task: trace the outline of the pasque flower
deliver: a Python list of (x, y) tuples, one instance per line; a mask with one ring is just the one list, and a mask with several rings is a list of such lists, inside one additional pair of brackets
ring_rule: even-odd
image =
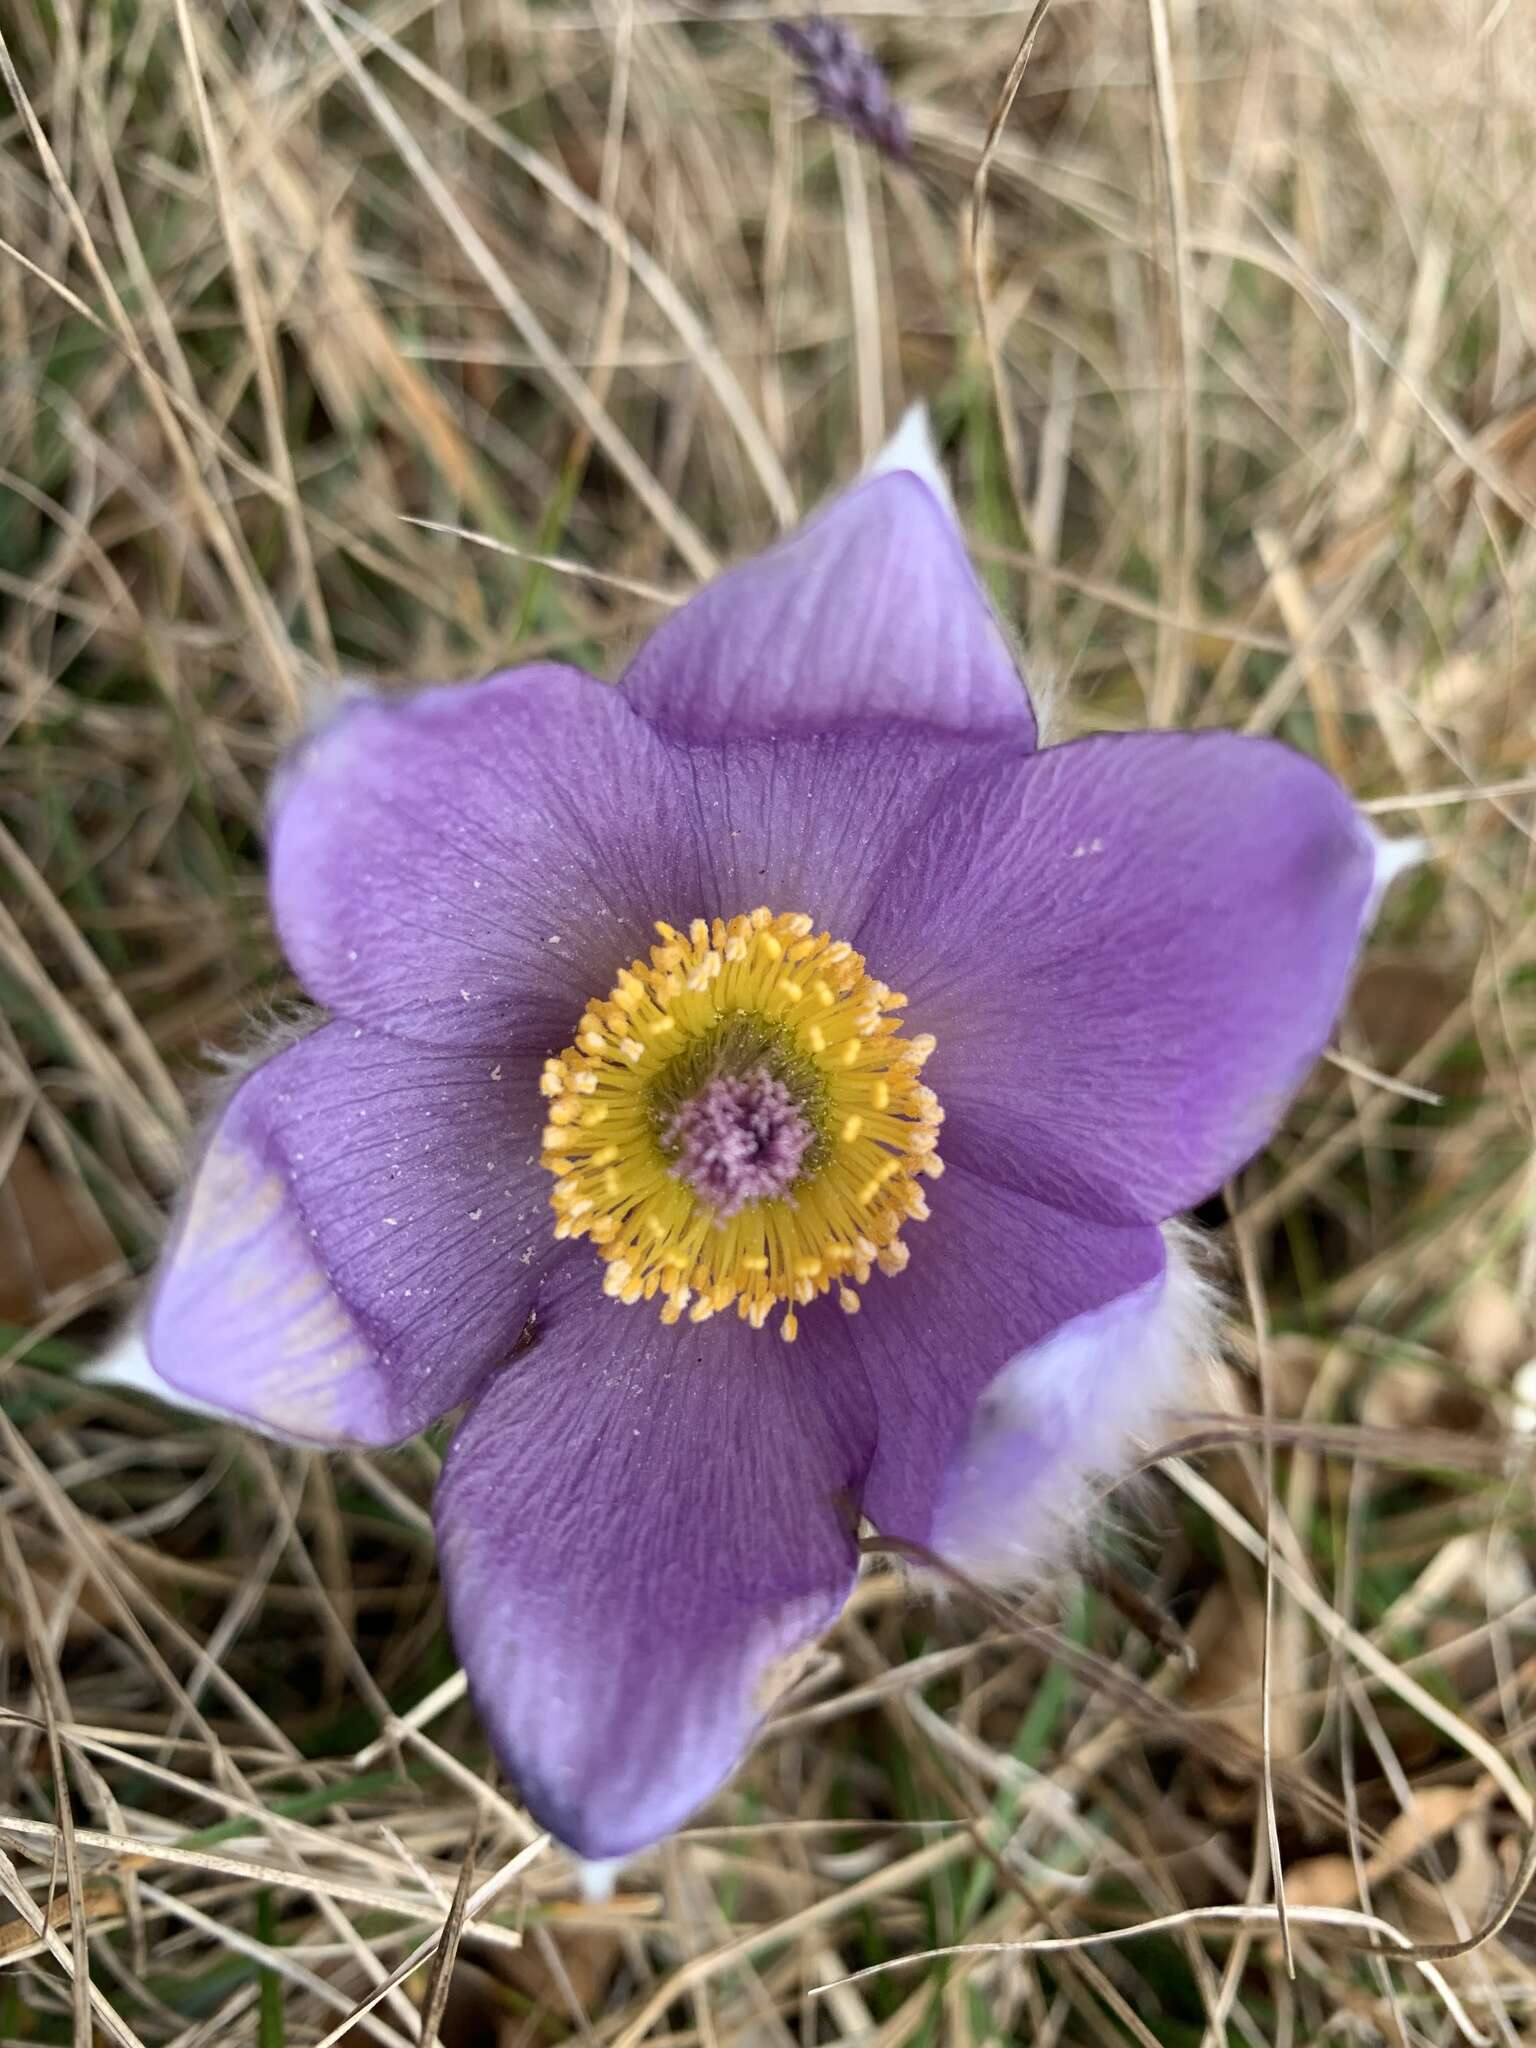
[(1041, 1551), (1084, 1484), (1179, 1385), (1188, 1289), (1160, 1225), (1213, 1190), (1263, 1143), (1332, 1028), (1375, 886), (1378, 846), (1336, 783), (1284, 745), (1214, 732), (1098, 737), (1040, 749), (1031, 705), (914, 425), (876, 472), (778, 546), (712, 583), (650, 636), (616, 688), (553, 664), (341, 708), (281, 772), (271, 818), (271, 900), (289, 960), (327, 1020), (243, 1079), (211, 1132), (147, 1311), (149, 1359), (179, 1391), (314, 1443), (390, 1445), (468, 1403), (445, 1462), (435, 1510), (452, 1630), (483, 1719), (530, 1809), (588, 1856), (626, 1853), (682, 1823), (740, 1759), (787, 1656), (833, 1622), (856, 1574), (858, 1519), (972, 1570), (1009, 1570)]

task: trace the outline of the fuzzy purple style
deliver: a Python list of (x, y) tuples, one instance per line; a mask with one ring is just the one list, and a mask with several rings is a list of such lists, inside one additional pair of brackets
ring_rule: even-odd
[(691, 1185), (721, 1221), (730, 1219), (750, 1203), (785, 1195), (792, 1187), (815, 1132), (801, 1113), (785, 1083), (759, 1064), (741, 1076), (719, 1073), (682, 1106), (663, 1133), (665, 1146), (676, 1153), (672, 1171)]
[(772, 32), (797, 61), (822, 117), (863, 138), (897, 161), (907, 161), (912, 151), (907, 123), (879, 61), (864, 48), (850, 27), (831, 17), (814, 17), (802, 23), (776, 22)]
[[(739, 1763), (790, 1656), (834, 1623), (858, 1571), (857, 1519), (972, 1571), (1015, 1566), (1083, 1474), (1116, 1460), (1124, 1428), (1179, 1384), (1182, 1278), (1161, 1226), (1215, 1190), (1265, 1143), (1335, 1024), (1373, 894), (1376, 843), (1342, 789), (1316, 764), (1274, 741), (1215, 732), (1117, 734), (1040, 747), (1030, 701), (930, 464), (913, 441), (779, 545), (723, 575), (657, 627), (616, 687), (548, 663), (453, 687), (346, 701), (283, 768), (272, 796), (270, 890), (287, 957), (326, 1020), (242, 1080), (209, 1136), (150, 1301), (145, 1339), (155, 1371), (183, 1393), (315, 1444), (393, 1445), (462, 1407), (434, 1505), (450, 1624), (479, 1712), (524, 1804), (562, 1840), (591, 1857), (628, 1853), (683, 1823)], [(696, 1300), (669, 1322), (653, 1300), (626, 1301), (613, 1245), (554, 1229), (561, 1132), (621, 1126), (622, 1093), (548, 1102), (551, 1065), (611, 1030), (636, 1061), (654, 1041), (639, 982), (610, 989), (658, 946), (656, 925), (722, 932), (760, 907), (804, 915), (907, 1001), (898, 1014), (929, 1101), (942, 1106), (942, 1173), (908, 1203), (904, 1238), (847, 1300), (806, 1280), (792, 1329)], [(793, 1228), (809, 1228), (850, 1117), (808, 1161), (802, 1123), (747, 1057), (676, 1117), (685, 1174), (749, 1226), (754, 1176), (794, 1188)], [(636, 1214), (689, 1200), (658, 1150)], [(797, 983), (794, 934), (765, 1006), (823, 1000)], [(621, 1215), (640, 1119), (614, 1151), (615, 1218)]]

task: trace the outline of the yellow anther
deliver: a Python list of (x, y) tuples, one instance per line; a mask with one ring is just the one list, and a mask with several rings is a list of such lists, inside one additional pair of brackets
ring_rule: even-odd
[[(702, 1324), (727, 1310), (755, 1330), (777, 1312), (783, 1340), (795, 1342), (802, 1310), (829, 1293), (851, 1315), (874, 1272), (899, 1273), (907, 1258), (900, 1232), (928, 1214), (921, 1183), (942, 1171), (936, 1147), (943, 1112), (919, 1073), (934, 1041), (900, 1034), (901, 996), (870, 976), (859, 953), (800, 913), (782, 915), (760, 906), (733, 917), (692, 918), (685, 929), (658, 919), (649, 959), (620, 965), (611, 988), (594, 994), (565, 1053), (542, 1064), (538, 1085), (547, 1105), (542, 1162), (556, 1176), (551, 1199), (557, 1238), (587, 1237), (604, 1262), (603, 1290), (621, 1303), (653, 1302), (663, 1321)], [(807, 1163), (789, 1187), (718, 1216), (668, 1146), (664, 1131), (693, 1090), (721, 1072), (745, 1073), (766, 1060), (816, 1134)], [(712, 1058), (743, 1060), (711, 1069)]]

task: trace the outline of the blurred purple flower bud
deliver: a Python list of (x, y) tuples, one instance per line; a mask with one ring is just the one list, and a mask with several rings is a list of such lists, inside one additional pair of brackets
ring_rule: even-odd
[(879, 60), (866, 51), (848, 25), (825, 16), (798, 23), (775, 22), (774, 34), (795, 59), (823, 117), (865, 139), (888, 156), (903, 163), (911, 157), (911, 143), (906, 121)]

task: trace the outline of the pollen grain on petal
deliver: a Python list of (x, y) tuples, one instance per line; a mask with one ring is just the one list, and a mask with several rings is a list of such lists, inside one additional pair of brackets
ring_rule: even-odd
[(905, 997), (872, 977), (854, 948), (816, 929), (810, 916), (760, 909), (727, 920), (695, 918), (684, 928), (658, 919), (651, 955), (622, 969), (607, 996), (589, 1001), (566, 1052), (546, 1062), (540, 1081), (546, 1117), (542, 1163), (552, 1173), (556, 1236), (589, 1238), (605, 1263), (604, 1292), (621, 1303), (656, 1302), (664, 1322), (705, 1322), (730, 1308), (754, 1329), (781, 1310), (780, 1335), (795, 1341), (799, 1310), (827, 1292), (851, 1315), (873, 1273), (898, 1274), (908, 1262), (903, 1227), (929, 1214), (919, 1177), (937, 1177), (941, 1107), (920, 1073), (935, 1044), (931, 1035), (901, 1036)]

